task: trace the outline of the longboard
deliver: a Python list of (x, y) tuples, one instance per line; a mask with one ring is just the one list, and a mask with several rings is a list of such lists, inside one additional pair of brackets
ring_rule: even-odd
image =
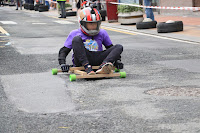
[[(69, 76), (70, 81), (75, 81), (77, 79), (81, 79), (85, 78), (83, 79), (92, 78), (97, 78), (112, 77), (116, 77), (125, 78), (126, 76), (126, 72), (120, 72), (120, 69), (113, 68), (109, 74), (101, 74), (89, 75), (84, 71), (85, 69), (83, 66), (81, 67), (71, 67), (69, 68), (69, 72), (67, 73), (72, 73)], [(62, 73), (64, 72), (60, 69), (58, 69), (54, 68), (53, 70), (52, 68), (52, 73), (53, 75), (57, 75), (57, 74), (62, 72)], [(93, 71), (94, 70), (96, 70), (100, 67), (98, 66), (92, 66)]]

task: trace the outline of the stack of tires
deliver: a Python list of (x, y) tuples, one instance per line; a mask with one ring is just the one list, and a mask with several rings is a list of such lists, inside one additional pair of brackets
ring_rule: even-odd
[(39, 5), (38, 10), (40, 12), (49, 11), (49, 7), (46, 5)]
[(36, 11), (38, 11), (40, 5), (44, 5), (42, 4), (35, 4), (34, 9)]
[(34, 10), (34, 4), (28, 4), (28, 10)]
[(136, 23), (136, 28), (139, 29), (147, 29), (156, 28), (157, 22), (158, 21), (150, 21), (148, 22), (140, 22)]
[(28, 4), (26, 2), (24, 5), (24, 9), (28, 9)]
[(174, 32), (183, 31), (183, 22), (181, 21), (176, 21), (168, 20), (170, 21), (158, 23), (157, 26), (157, 32), (160, 33), (167, 33)]
[(136, 28), (139, 29), (144, 29), (157, 28), (157, 32), (160, 33), (165, 33), (176, 32), (183, 31), (183, 22), (181, 21), (175, 21), (169, 20), (165, 22), (161, 22), (157, 24), (157, 21), (152, 21), (151, 19), (147, 18), (142, 22), (136, 23)]

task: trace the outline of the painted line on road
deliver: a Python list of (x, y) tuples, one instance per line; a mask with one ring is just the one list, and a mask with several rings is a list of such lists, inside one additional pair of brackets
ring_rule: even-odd
[(176, 38), (161, 36), (162, 35), (157, 35), (146, 33), (144, 33), (133, 31), (123, 29), (117, 28), (106, 26), (101, 26), (102, 28), (109, 29), (113, 31), (119, 32), (120, 30), (120, 33), (124, 33), (123, 32), (127, 34), (130, 33), (128, 34), (132, 34), (136, 35), (136, 34), (140, 35), (144, 35), (153, 37), (163, 39), (170, 40), (174, 41), (187, 43), (194, 44), (200, 44), (200, 42), (192, 41), (185, 40)]
[(57, 19), (61, 19), (66, 20), (65, 18), (60, 18), (53, 16), (46, 16), (49, 17)]
[(103, 26), (100, 27), (103, 29), (113, 31), (123, 33), (125, 34), (136, 35), (136, 34), (129, 31), (127, 31), (120, 29), (116, 29), (112, 28), (108, 27), (110, 28)]
[(9, 42), (7, 41), (0, 41), (1, 42)]
[(0, 21), (2, 24), (18, 24), (16, 22), (12, 21)]
[(8, 36), (10, 36), (10, 34), (0, 26), (0, 32), (7, 35)]
[(4, 45), (11, 45), (13, 43), (9, 42)]
[(9, 37), (7, 36), (0, 36), (0, 38), (3, 37)]
[(60, 24), (75, 24), (73, 22), (67, 21), (59, 20), (57, 21), (53, 21)]
[(31, 23), (35, 25), (41, 25), (46, 24), (48, 23)]

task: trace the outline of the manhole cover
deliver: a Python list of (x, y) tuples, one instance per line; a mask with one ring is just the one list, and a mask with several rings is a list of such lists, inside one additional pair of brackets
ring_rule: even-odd
[(196, 88), (184, 87), (171, 87), (167, 88), (160, 88), (151, 90), (144, 92), (147, 94), (153, 95), (164, 96), (191, 96), (200, 97), (200, 88)]

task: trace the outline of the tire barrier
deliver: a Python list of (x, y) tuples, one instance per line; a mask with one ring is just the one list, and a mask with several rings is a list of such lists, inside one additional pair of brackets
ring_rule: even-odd
[(35, 4), (34, 9), (36, 11), (38, 11), (39, 6), (44, 4)]
[(28, 9), (30, 10), (34, 10), (34, 4), (28, 4)]
[(76, 16), (76, 13), (78, 12), (74, 11), (68, 11), (70, 12), (66, 12), (66, 17), (71, 16)]
[(24, 9), (28, 9), (28, 4), (26, 2), (24, 5)]
[(140, 22), (136, 23), (136, 28), (139, 29), (145, 29), (156, 28), (157, 22), (158, 21), (150, 21), (148, 22)]
[(40, 12), (49, 11), (49, 7), (45, 5), (39, 5), (38, 11)]
[(175, 21), (171, 22), (170, 21), (166, 22), (161, 22), (157, 24), (157, 32), (160, 33), (167, 33), (174, 32), (183, 31), (183, 22), (181, 21)]

